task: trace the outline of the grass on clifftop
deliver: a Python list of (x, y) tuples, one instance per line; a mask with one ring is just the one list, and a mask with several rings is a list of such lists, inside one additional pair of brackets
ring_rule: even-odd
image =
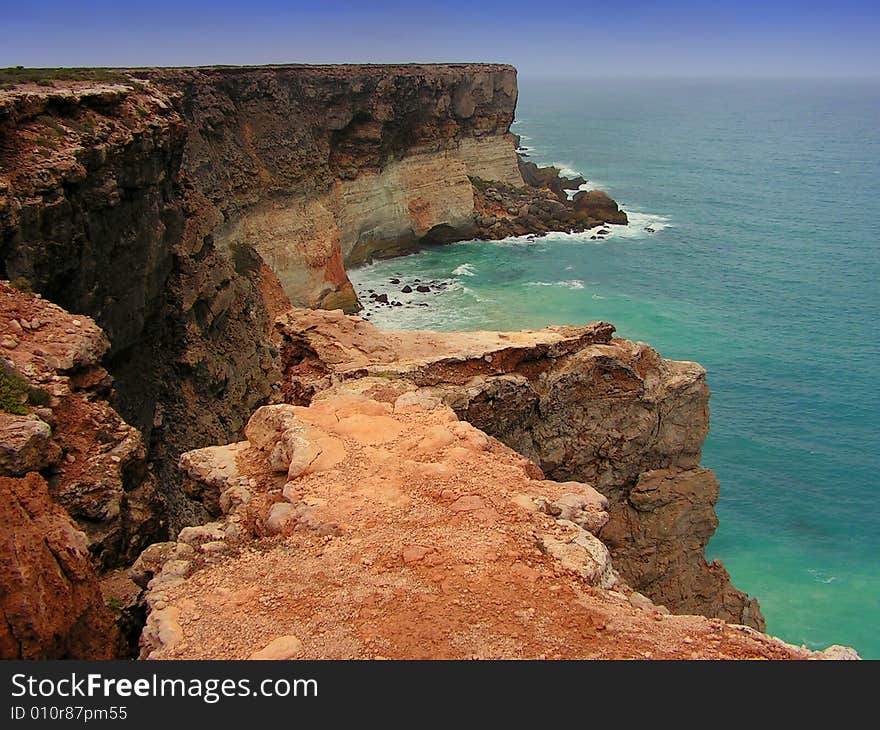
[(0, 68), (0, 88), (9, 89), (17, 84), (32, 83), (43, 86), (52, 86), (52, 81), (62, 81), (77, 80), (110, 83), (127, 81), (127, 76), (123, 73), (109, 69), (93, 68), (27, 68), (20, 66)]
[(18, 415), (27, 415), (28, 409), (24, 402), (29, 385), (10, 367), (5, 363), (0, 362), (0, 411)]
[(28, 405), (35, 406), (46, 406), (50, 404), (51, 398), (50, 394), (41, 388), (33, 387), (7, 362), (0, 361), (0, 411), (16, 415), (28, 415)]

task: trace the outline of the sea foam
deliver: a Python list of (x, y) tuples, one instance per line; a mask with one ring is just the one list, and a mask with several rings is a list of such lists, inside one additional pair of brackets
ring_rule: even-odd
[(579, 280), (569, 280), (565, 281), (545, 282), (527, 282), (527, 286), (561, 287), (576, 290), (584, 289), (585, 285), (583, 281)]

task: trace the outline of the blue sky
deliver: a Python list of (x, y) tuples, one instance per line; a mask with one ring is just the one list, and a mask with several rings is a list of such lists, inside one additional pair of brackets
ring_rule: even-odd
[(728, 2), (593, 0), (562, 2), (480, 0), (347, 2), (253, 0), (249, 2), (161, 0), (146, 3), (121, 0), (0, 0), (0, 66), (137, 66), (282, 63), (496, 61), (516, 64), (522, 77), (555, 76), (622, 77), (631, 76), (801, 76), (880, 77), (880, 2), (751, 0)]

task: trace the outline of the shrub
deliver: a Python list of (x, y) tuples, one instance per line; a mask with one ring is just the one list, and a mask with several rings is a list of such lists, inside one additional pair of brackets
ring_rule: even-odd
[(28, 384), (15, 370), (12, 366), (0, 360), (0, 411), (18, 415), (26, 415), (28, 411), (25, 401), (29, 390)]
[(33, 293), (33, 287), (31, 281), (25, 277), (21, 276), (12, 279), (9, 283), (9, 285), (23, 293)]
[(46, 390), (36, 387), (30, 387), (28, 390), (28, 403), (33, 406), (42, 407), (46, 407), (50, 405), (51, 401), (51, 394)]

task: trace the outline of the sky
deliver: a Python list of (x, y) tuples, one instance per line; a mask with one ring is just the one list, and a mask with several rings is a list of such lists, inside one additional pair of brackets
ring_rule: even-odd
[(675, 0), (649, 2), (622, 0), (577, 0), (566, 2), (473, 0), (357, 2), (260, 0), (233, 2), (226, 0), (153, 0), (147, 3), (122, 0), (0, 0), (0, 67), (109, 66), (113, 67), (285, 63), (505, 62), (515, 64), (523, 77), (880, 77), (880, 1), (742, 0), (734, 2)]

